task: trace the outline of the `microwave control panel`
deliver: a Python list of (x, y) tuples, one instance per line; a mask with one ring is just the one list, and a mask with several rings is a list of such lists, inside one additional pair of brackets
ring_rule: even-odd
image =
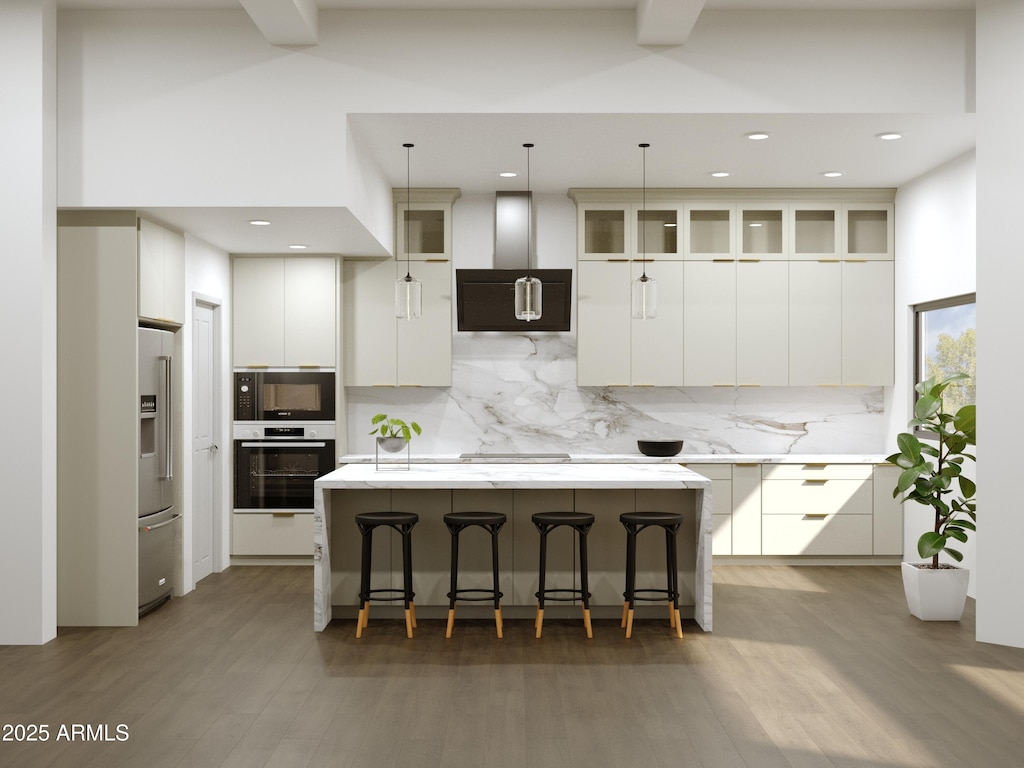
[(250, 421), (256, 419), (256, 381), (254, 375), (238, 373), (235, 377), (235, 421)]

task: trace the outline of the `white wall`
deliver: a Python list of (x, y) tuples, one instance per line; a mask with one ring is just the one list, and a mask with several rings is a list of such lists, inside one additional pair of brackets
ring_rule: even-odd
[[(976, 155), (972, 151), (899, 188), (896, 200), (896, 268), (895, 291), (896, 323), (895, 351), (896, 357), (895, 385), (890, 394), (889, 421), (887, 443), (889, 452), (894, 451), (896, 434), (905, 429), (911, 414), (914, 381), (913, 348), (913, 305), (976, 291)], [(918, 504), (906, 504), (904, 508), (904, 528), (905, 558), (913, 563), (921, 560), (915, 544), (921, 533), (932, 528), (933, 518), (930, 509)], [(960, 549), (965, 554), (964, 566), (971, 569), (970, 594), (976, 595), (975, 537)]]
[(56, 18), (53, 0), (13, 0), (0, 4), (0, 154), (0, 225), (5, 245), (0, 251), (0, 269), (5, 277), (0, 292), (0, 343), (5, 361), (0, 383), (0, 403), (4, 403), (5, 430), (18, 438), (0, 451), (0, 585), (0, 644), (41, 644), (56, 635), (56, 208), (56, 121), (55, 62)]
[(221, 477), (219, 508), (214, 511), (214, 525), (219, 533), (215, 538), (214, 569), (218, 571), (228, 567), (230, 560), (231, 485), (233, 474), (231, 463), (231, 393), (231, 270), (229, 254), (197, 238), (186, 234), (185, 314), (186, 321), (183, 331), (183, 377), (185, 384), (183, 395), (183, 460), (182, 506), (184, 513), (183, 538), (183, 577), (184, 591), (191, 591), (195, 585), (193, 571), (193, 480), (191, 451), (193, 436), (193, 394), (191, 385), (193, 364), (192, 319), (194, 300), (197, 295), (205, 301), (218, 307), (220, 339), (219, 353), (221, 385), (217, 409), (220, 430), (218, 460)]
[[(351, 113), (427, 112), (963, 112), (967, 90), (969, 13), (704, 13), (687, 45), (668, 49), (637, 46), (632, 11), (446, 12), (320, 11), (318, 46), (295, 48), (268, 46), (243, 10), (195, 12), (151, 11), (64, 11), (60, 17), (59, 95), (61, 107), (59, 203), (67, 207), (150, 206), (324, 205), (366, 208), (346, 179), (358, 172), (349, 165), (346, 116)], [(389, 201), (369, 219), (391, 221)], [(390, 243), (390, 231), (377, 238)]]
[(1024, 647), (1024, 572), (1020, 565), (1021, 504), (1017, 482), (1020, 476), (1020, 429), (1011, 411), (1020, 398), (1018, 390), (1022, 323), (1018, 316), (1024, 279), (1024, 255), (1019, 234), (1021, 170), (1024, 166), (1024, 146), (1019, 135), (1024, 127), (1024, 102), (1018, 97), (1024, 90), (1024, 5), (1017, 0), (977, 0), (978, 67), (978, 326), (978, 389), (979, 431), (985, 444), (979, 468), (979, 516), (977, 592), (977, 638), (983, 641)]

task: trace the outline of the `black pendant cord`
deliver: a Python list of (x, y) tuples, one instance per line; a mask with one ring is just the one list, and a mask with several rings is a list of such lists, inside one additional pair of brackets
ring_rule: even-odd
[(407, 150), (407, 209), (405, 213), (405, 244), (407, 267), (406, 281), (411, 281), (409, 248), (410, 248), (409, 240), (410, 228), (411, 204), (411, 149), (415, 144), (407, 143), (403, 145)]
[(530, 150), (534, 145), (531, 143), (526, 143), (522, 146), (527, 149), (527, 188), (528, 216), (527, 265), (526, 274), (527, 278), (531, 277), (530, 273), (532, 258), (532, 211), (533, 207), (532, 203), (530, 183)]
[(650, 145), (647, 143), (642, 143), (638, 145), (643, 151), (642, 199), (641, 224), (642, 270), (642, 275), (641, 280), (646, 282), (646, 188), (646, 150)]

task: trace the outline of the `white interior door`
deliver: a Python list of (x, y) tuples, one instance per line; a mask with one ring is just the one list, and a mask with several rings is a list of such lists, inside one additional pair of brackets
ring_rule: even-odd
[(216, 423), (217, 370), (216, 365), (216, 320), (214, 307), (197, 302), (193, 310), (192, 344), (193, 348), (193, 394), (192, 401), (193, 427), (192, 456), (193, 478), (192, 520), (193, 544), (193, 580), (198, 582), (213, 571), (214, 530), (214, 511), (216, 507), (216, 456), (218, 449)]

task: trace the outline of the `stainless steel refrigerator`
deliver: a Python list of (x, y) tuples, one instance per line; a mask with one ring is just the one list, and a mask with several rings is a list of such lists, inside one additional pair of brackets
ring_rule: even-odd
[(139, 453), (139, 495), (138, 518), (139, 542), (139, 616), (160, 605), (171, 597), (179, 547), (179, 523), (181, 516), (174, 508), (174, 387), (173, 332), (140, 327), (138, 331)]

